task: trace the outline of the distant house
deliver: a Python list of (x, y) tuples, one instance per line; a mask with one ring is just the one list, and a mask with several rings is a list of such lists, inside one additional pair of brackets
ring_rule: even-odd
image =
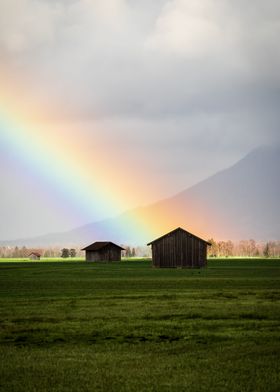
[(147, 244), (152, 246), (152, 255), (153, 265), (156, 267), (179, 268), (196, 268), (205, 267), (207, 263), (207, 247), (210, 243), (179, 227), (176, 229)]
[(41, 254), (37, 252), (33, 252), (29, 254), (29, 259), (32, 260), (40, 260)]
[(92, 244), (82, 249), (86, 252), (86, 261), (120, 261), (121, 259), (121, 251), (125, 249), (113, 243), (108, 241), (109, 242), (95, 242)]

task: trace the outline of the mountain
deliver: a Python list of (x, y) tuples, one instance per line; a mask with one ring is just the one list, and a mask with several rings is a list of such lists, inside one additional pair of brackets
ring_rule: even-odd
[[(234, 165), (183, 191), (172, 197), (147, 206), (128, 211), (117, 217), (86, 225), (64, 233), (56, 233), (34, 238), (0, 242), (0, 245), (36, 246), (59, 245), (81, 245), (98, 240), (110, 240), (119, 243), (144, 244), (171, 229), (181, 226), (203, 238), (228, 239), (236, 240), (253, 238), (257, 240), (280, 240), (280, 211), (279, 207), (280, 195), (280, 146), (271, 147), (261, 147), (254, 150)], [(143, 227), (147, 231), (138, 229), (140, 219), (143, 223)]]
[(214, 175), (194, 186), (151, 208), (163, 211), (173, 211), (173, 219), (196, 232), (206, 238), (213, 237), (219, 239), (231, 239), (235, 240), (253, 238), (257, 240), (271, 240), (280, 238), (280, 211), (279, 207), (280, 197), (280, 147), (262, 147), (253, 151), (233, 166)]

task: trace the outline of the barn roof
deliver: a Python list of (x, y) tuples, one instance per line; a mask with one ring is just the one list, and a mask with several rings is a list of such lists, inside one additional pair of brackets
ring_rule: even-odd
[(203, 239), (191, 233), (186, 230), (185, 230), (180, 227), (177, 228), (154, 240), (147, 244), (147, 245), (151, 245), (156, 242), (171, 234), (172, 234), (178, 231), (182, 231), (187, 234), (190, 235), (211, 246), (211, 244)]
[(34, 255), (38, 257), (41, 257), (41, 254), (37, 252), (31, 252), (28, 256)]
[(105, 248), (105, 247), (109, 245), (113, 245), (115, 247), (119, 248), (121, 250), (125, 250), (125, 249), (117, 245), (112, 242), (108, 241), (97, 241), (99, 242), (95, 242), (88, 246), (82, 249), (82, 250), (97, 251), (98, 251)]

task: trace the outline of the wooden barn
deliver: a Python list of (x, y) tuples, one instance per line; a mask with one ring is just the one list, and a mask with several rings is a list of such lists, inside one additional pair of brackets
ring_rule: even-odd
[(120, 261), (121, 259), (121, 251), (125, 249), (111, 242), (94, 242), (94, 243), (82, 249), (83, 250), (85, 250), (86, 254), (86, 261)]
[(33, 252), (29, 254), (29, 259), (32, 260), (40, 260), (41, 254), (37, 252)]
[(179, 227), (172, 231), (149, 243), (152, 247), (152, 254), (153, 266), (157, 267), (176, 268), (198, 268), (205, 267), (207, 263), (207, 246), (211, 244), (204, 240)]

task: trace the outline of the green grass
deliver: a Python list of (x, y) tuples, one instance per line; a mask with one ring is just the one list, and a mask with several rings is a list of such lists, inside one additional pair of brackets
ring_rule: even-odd
[(225, 259), (209, 261), (208, 268), (199, 270), (152, 269), (150, 261), (135, 260), (112, 264), (74, 262), (1, 262), (0, 267), (1, 315), (0, 344), (1, 365), (0, 388), (4, 391), (26, 392), (73, 391), (132, 392), (173, 391), (237, 391), (280, 391), (280, 260)]
[(25, 262), (39, 263), (46, 262), (60, 262), (64, 261), (68, 262), (79, 261), (83, 261), (85, 260), (84, 257), (65, 258), (57, 257), (52, 257), (54, 258), (48, 257), (41, 257), (40, 260), (30, 260), (29, 257), (24, 257), (22, 258), (0, 258), (0, 263), (13, 262), (18, 262), (16, 263)]
[[(85, 257), (75, 257), (71, 258), (71, 257), (67, 258), (55, 257), (41, 257), (40, 260), (30, 260), (29, 257), (15, 258), (6, 258), (0, 257), (0, 263), (14, 262), (18, 263), (22, 262), (26, 263), (27, 262), (37, 263), (48, 262), (73, 262), (80, 261), (84, 262), (85, 261)], [(149, 260), (149, 258), (143, 257), (137, 257), (125, 258), (126, 257), (122, 258), (122, 261), (145, 261)]]

